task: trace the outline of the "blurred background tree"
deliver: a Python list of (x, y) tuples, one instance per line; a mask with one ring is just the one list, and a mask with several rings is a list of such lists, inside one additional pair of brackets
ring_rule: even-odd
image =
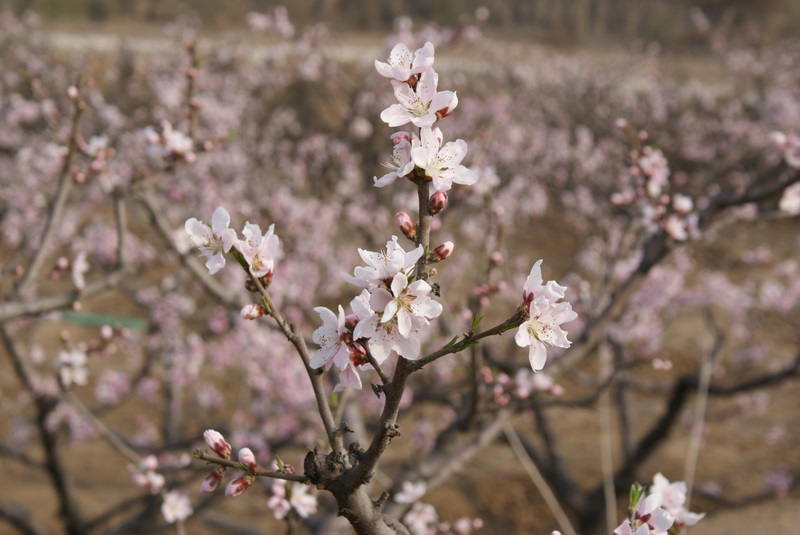
[[(795, 35), (800, 21), (800, 3), (795, 0), (442, 0), (435, 2), (424, 0), (295, 0), (285, 3), (291, 19), (300, 26), (325, 21), (333, 30), (386, 33), (397, 16), (407, 15), (418, 21), (425, 21), (454, 26), (482, 5), (491, 11), (485, 29), (515, 38), (565, 45), (629, 43), (634, 40), (656, 41), (665, 46), (692, 46), (704, 43), (706, 31), (723, 32), (728, 39), (750, 44), (768, 42)], [(232, 0), (222, 3), (211, 0), (3, 0), (3, 4), (17, 13), (32, 9), (50, 20), (68, 21), (85, 20), (100, 22), (120, 19), (159, 23), (170, 20), (180, 13), (190, 11), (197, 13), (207, 29), (232, 29), (242, 24), (247, 11), (264, 11), (282, 3), (268, 0)], [(704, 30), (692, 13), (701, 13), (707, 18), (708, 30)]]

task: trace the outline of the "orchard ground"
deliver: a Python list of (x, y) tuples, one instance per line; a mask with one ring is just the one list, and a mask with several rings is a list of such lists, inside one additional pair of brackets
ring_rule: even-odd
[[(727, 498), (742, 499), (761, 493), (765, 484), (760, 475), (780, 468), (783, 459), (789, 467), (800, 451), (800, 411), (797, 406), (798, 386), (795, 380), (769, 392), (769, 400), (745, 394), (735, 399), (710, 398), (704, 439), (707, 445), (701, 449), (692, 510), (708, 512), (708, 516), (690, 533), (714, 535), (753, 535), (769, 532), (793, 533), (800, 529), (800, 495), (796, 489), (785, 497), (741, 506), (718, 504), (710, 496), (719, 488)], [(424, 498), (434, 504), (443, 520), (454, 520), (461, 516), (481, 517), (487, 527), (478, 533), (545, 534), (559, 527), (507, 445), (493, 445), (442, 486), (433, 490)], [(141, 493), (132, 485), (125, 463), (101, 440), (90, 440), (68, 449), (69, 463), (81, 498), (99, 512), (120, 499)], [(240, 497), (228, 500), (217, 493), (213, 507), (200, 513), (188, 524), (188, 533), (274, 533), (283, 529), (266, 507), (267, 494), (255, 488)], [(565, 411), (565, 418), (554, 418), (559, 436), (568, 437), (560, 447), (573, 475), (580, 474), (595, 482), (600, 476), (598, 411), (593, 409)], [(51, 486), (42, 476), (31, 477), (24, 465), (3, 460), (4, 485), (0, 486), (0, 497), (12, 498), (36, 511), (42, 522), (54, 528), (59, 525)], [(732, 229), (727, 250), (709, 251), (703, 261), (728, 272), (736, 270), (734, 259), (741, 248), (796, 235), (798, 228), (796, 219), (765, 230)], [(641, 483), (648, 483), (653, 472), (662, 472), (673, 480), (682, 479), (688, 442), (690, 402), (683, 421), (650, 462)], [(736, 83), (724, 77), (724, 70), (712, 57), (671, 57), (655, 59), (670, 76), (702, 83)], [(113, 36), (97, 37), (62, 29), (42, 31), (42, 39), (51, 39), (60, 54), (70, 54), (72, 50), (99, 49), (105, 54), (114, 54), (120, 46)], [(383, 56), (381, 39), (373, 36), (338, 38), (334, 35), (329, 56), (343, 62)], [(698, 327), (693, 318), (687, 318), (667, 336), (675, 353), (673, 376), (695, 371), (694, 347), (682, 343)], [(136, 433), (135, 416), (146, 404), (108, 411), (102, 420), (124, 433)], [(103, 296), (83, 303), (85, 310), (137, 317), (141, 311)], [(163, 42), (154, 34), (128, 36), (128, 47), (144, 51), (162, 48)], [(554, 239), (547, 245), (548, 263), (567, 263), (574, 251), (558, 249), (569, 245)], [(661, 406), (643, 394), (635, 399), (636, 411), (644, 415), (661, 411)], [(14, 396), (16, 387), (8, 374), (0, 375), (0, 390), (6, 396)], [(41, 338), (54, 340), (64, 325), (55, 320)], [(391, 451), (412, 447), (406, 435), (392, 442)], [(450, 61), (473, 64), (479, 70), (482, 62), (471, 57), (455, 57)], [(187, 445), (187, 453), (200, 444), (202, 422), (196, 422), (198, 443)], [(297, 451), (295, 457), (283, 459), (299, 467), (304, 452)], [(562, 382), (567, 392), (579, 392), (582, 385)], [(238, 378), (230, 377), (230, 397), (235, 397)], [(412, 412), (401, 419), (401, 430), (416, 417)], [(195, 488), (189, 489), (193, 504), (203, 499)], [(269, 54), (270, 46), (268, 41), (252, 55)], [(780, 436), (769, 433), (780, 424), (789, 432)], [(74, 338), (79, 340), (81, 327), (69, 326)], [(208, 469), (194, 460), (192, 465), (200, 474)], [(395, 469), (390, 452), (384, 470)], [(787, 257), (797, 253), (791, 247), (784, 251)], [(520, 416), (518, 426), (531, 425)], [(648, 371), (654, 381), (663, 376)], [(620, 519), (625, 504), (619, 502)], [(610, 54), (625, 54), (615, 49)]]

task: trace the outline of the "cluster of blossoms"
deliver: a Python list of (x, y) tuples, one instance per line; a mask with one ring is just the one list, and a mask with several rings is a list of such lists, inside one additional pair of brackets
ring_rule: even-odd
[(691, 512), (685, 508), (687, 488), (685, 482), (671, 482), (659, 473), (654, 476), (653, 484), (649, 489), (649, 493), (645, 497), (645, 489), (639, 485), (634, 485), (631, 490), (631, 497), (629, 509), (629, 518), (622, 522), (613, 533), (616, 535), (664, 535), (668, 533), (678, 533), (685, 527), (697, 524), (705, 515)]
[(433, 288), (424, 280), (415, 279), (415, 268), (423, 253), (422, 245), (407, 253), (398, 242), (398, 238), (394, 235), (384, 251), (374, 252), (359, 249), (359, 253), (366, 265), (354, 268), (354, 276), (345, 276), (349, 282), (363, 288), (362, 292), (350, 302), (351, 314), (346, 316), (342, 307), (338, 308), (338, 315), (323, 306), (314, 308), (324, 322), (313, 334), (312, 338), (320, 347), (311, 360), (311, 367), (329, 369), (335, 365), (341, 379), (334, 391), (340, 391), (350, 385), (361, 389), (361, 380), (357, 370), (370, 368), (370, 355), (378, 365), (394, 354), (410, 360), (419, 359), (422, 332), (442, 311), (442, 305), (428, 296)]
[(235, 231), (230, 228), (230, 215), (223, 207), (219, 207), (213, 212), (210, 225), (193, 218), (186, 220), (184, 228), (189, 237), (191, 245), (199, 249), (206, 258), (206, 265), (211, 275), (217, 272), (225, 266), (225, 254), (234, 249), (240, 254), (248, 268), (250, 274), (269, 283), (273, 275), (276, 260), (280, 253), (280, 242), (274, 231), (273, 223), (262, 236), (260, 226), (246, 221), (242, 233), (243, 238), (239, 239)]
[(157, 472), (158, 461), (154, 455), (145, 456), (136, 466), (129, 466), (133, 483), (149, 494), (163, 494), (163, 499), (161, 509), (162, 515), (167, 523), (183, 522), (191, 516), (194, 512), (189, 499), (186, 494), (178, 490), (164, 491), (166, 481), (164, 476)]
[(395, 502), (405, 504), (413, 504), (403, 518), (404, 523), (413, 535), (435, 535), (439, 534), (468, 535), (474, 530), (479, 529), (483, 526), (483, 521), (479, 518), (472, 518), (463, 517), (452, 523), (439, 521), (438, 515), (433, 505), (419, 501), (427, 491), (427, 484), (423, 481), (412, 482), (406, 480), (401, 487), (401, 491), (395, 495)]
[[(691, 197), (678, 193), (672, 195), (668, 194), (670, 171), (668, 161), (661, 150), (646, 146), (639, 150), (632, 150), (631, 155), (632, 162), (629, 171), (634, 181), (633, 187), (624, 191), (615, 193), (611, 197), (612, 202), (619, 206), (637, 204), (641, 213), (641, 220), (645, 228), (655, 233), (660, 227), (675, 240), (682, 241), (699, 236), (698, 223), (698, 215), (694, 208), (694, 203)], [(618, 127), (626, 130), (632, 127), (621, 118), (618, 122)], [(637, 133), (637, 138), (646, 140), (646, 132)]]
[(175, 130), (170, 122), (165, 120), (161, 124), (161, 129), (158, 131), (151, 127), (147, 127), (144, 131), (145, 137), (150, 146), (152, 156), (157, 157), (163, 160), (193, 162), (197, 157), (195, 153), (194, 142), (189, 136), (177, 130)]
[(272, 494), (267, 503), (268, 507), (273, 510), (274, 517), (277, 519), (282, 519), (286, 517), (290, 511), (295, 511), (300, 517), (305, 518), (316, 513), (317, 509), (317, 497), (309, 492), (309, 486), (301, 483), (295, 482), (290, 485), (286, 480), (278, 479), (273, 482), (271, 490)]
[(413, 53), (402, 43), (396, 45), (391, 52), (387, 63), (376, 60), (375, 65), (378, 72), (383, 76), (390, 79), (398, 102), (385, 109), (381, 114), (381, 119), (393, 128), (410, 123), (419, 128), (419, 134), (402, 131), (394, 133), (391, 137), (394, 147), (391, 160), (384, 165), (392, 170), (382, 177), (374, 179), (376, 187), (383, 187), (391, 184), (398, 178), (404, 177), (414, 182), (431, 181), (433, 192), (446, 192), (453, 184), (472, 185), (478, 180), (478, 174), (460, 164), (467, 152), (467, 143), (461, 139), (443, 144), (444, 139), (441, 129), (432, 127), (436, 121), (450, 115), (458, 103), (457, 94), (451, 91), (437, 91), (438, 75), (433, 69), (434, 49), (432, 43), (428, 42)]

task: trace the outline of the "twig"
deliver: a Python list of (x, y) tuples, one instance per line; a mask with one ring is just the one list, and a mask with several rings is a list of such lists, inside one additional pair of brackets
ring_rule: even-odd
[(240, 470), (252, 475), (260, 477), (267, 477), (277, 479), (281, 479), (294, 482), (306, 483), (310, 482), (305, 475), (292, 474), (292, 473), (258, 469), (250, 470), (240, 463), (229, 459), (225, 459), (214, 455), (211, 455), (198, 449), (193, 454), (196, 459), (201, 460), (224, 467)]
[[(342, 435), (337, 429), (325, 389), (325, 385), (320, 371), (310, 367), (311, 357), (304, 338), (296, 333), (293, 327), (283, 318), (267, 290), (258, 278), (250, 273), (252, 280), (267, 306), (269, 315), (273, 318), (287, 339), (295, 348), (303, 363), (311, 383), (315, 396), (320, 417), (327, 434), (333, 452), (341, 452), (345, 449)], [(243, 259), (237, 258), (244, 267)]]
[(49, 254), (70, 193), (74, 182), (71, 172), (72, 162), (78, 149), (78, 130), (81, 118), (86, 106), (81, 98), (80, 91), (82, 85), (80, 75), (76, 81), (75, 86), (78, 90), (78, 94), (74, 101), (71, 129), (67, 141), (67, 151), (63, 161), (56, 197), (52, 204), (42, 237), (33, 259), (13, 292), (18, 296), (23, 295), (30, 285), (34, 281), (40, 270), (47, 254)]
[(510, 423), (506, 423), (503, 427), (503, 432), (519, 461), (554, 515), (558, 523), (561, 530), (568, 535), (576, 535), (576, 532), (569, 519), (539, 470), (529, 457), (519, 437)]
[(695, 408), (684, 470), (684, 477), (687, 487), (685, 508), (689, 510), (693, 490), (698, 458), (701, 445), (710, 385), (711, 376), (716, 358), (723, 344), (724, 335), (709, 312), (709, 322), (716, 334), (713, 346), (709, 352), (703, 355), (696, 392)]

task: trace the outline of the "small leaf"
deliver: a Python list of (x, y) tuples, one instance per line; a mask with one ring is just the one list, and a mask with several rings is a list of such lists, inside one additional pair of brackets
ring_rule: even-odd
[(471, 325), (470, 332), (473, 332), (477, 330), (477, 328), (482, 320), (483, 320), (483, 316), (474, 316), (472, 320)]
[(457, 341), (459, 337), (460, 336), (456, 335), (443, 347), (443, 349), (447, 349), (453, 346)]

